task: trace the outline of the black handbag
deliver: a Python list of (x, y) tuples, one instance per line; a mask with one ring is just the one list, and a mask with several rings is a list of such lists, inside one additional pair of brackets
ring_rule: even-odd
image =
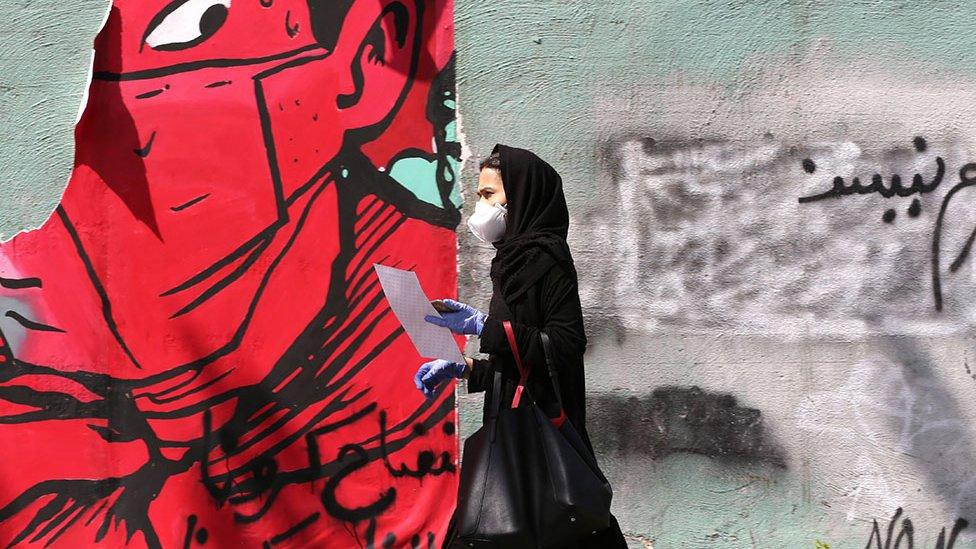
[(488, 421), (465, 441), (456, 517), (457, 535), (454, 547), (522, 549), (557, 548), (570, 544), (610, 526), (611, 488), (592, 455), (565, 415), (548, 335), (541, 333), (550, 378), (560, 410), (560, 417), (549, 419), (524, 388), (532, 367), (523, 365), (510, 322), (504, 322), (505, 331), (521, 375), (511, 406), (502, 408), (500, 400), (501, 372), (495, 369), (490, 415)]

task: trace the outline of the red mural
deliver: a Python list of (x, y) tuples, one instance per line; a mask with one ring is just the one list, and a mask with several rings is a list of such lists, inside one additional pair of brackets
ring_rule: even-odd
[[(440, 544), (456, 490), (457, 439), (451, 389), (427, 402), (412, 386), (412, 374), (421, 360), (390, 311), (372, 268), (374, 262), (416, 270), (428, 295), (452, 295), (455, 289), (457, 207), (450, 200), (459, 147), (449, 131), (454, 115), (452, 0), (116, 0), (95, 43), (94, 70), (84, 113), (76, 128), (76, 162), (63, 199), (45, 226), (0, 244), (0, 544), (7, 547), (432, 547)], [(404, 157), (422, 158), (435, 166), (426, 182), (441, 201), (424, 200), (392, 176), (390, 165)]]

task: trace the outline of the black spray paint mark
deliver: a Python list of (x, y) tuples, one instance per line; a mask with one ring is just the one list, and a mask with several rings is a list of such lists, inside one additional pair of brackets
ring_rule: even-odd
[[(913, 194), (924, 194), (934, 191), (941, 184), (945, 171), (945, 163), (941, 157), (936, 157), (937, 171), (931, 182), (925, 183), (922, 174), (914, 174), (912, 184), (906, 188), (903, 184), (901, 176), (897, 174), (892, 174), (889, 179), (889, 185), (885, 187), (883, 175), (877, 173), (872, 176), (870, 185), (863, 185), (859, 177), (854, 177), (848, 185), (842, 176), (835, 176), (831, 189), (820, 193), (799, 198), (798, 202), (805, 203), (857, 194), (863, 195), (876, 193), (886, 198), (911, 196)], [(807, 168), (813, 166), (813, 162), (806, 159), (804, 163), (804, 169), (810, 173), (814, 173)]]
[(915, 198), (912, 202), (908, 209), (908, 213), (910, 217), (914, 218), (919, 216), (921, 212), (921, 204), (919, 199)]
[[(389, 458), (390, 453), (387, 449), (387, 439), (386, 412), (380, 412), (380, 446), (382, 451), (384, 463), (389, 473), (394, 477), (403, 477), (422, 478), (426, 476), (436, 476), (446, 473), (454, 473), (456, 470), (449, 452), (442, 452), (440, 466), (435, 466), (436, 459), (434, 452), (427, 450), (421, 451), (417, 456), (417, 469), (411, 469), (405, 463), (396, 468), (390, 463)], [(427, 427), (420, 423), (416, 423), (413, 428), (414, 435), (419, 437), (426, 435)]]
[(8, 310), (5, 315), (5, 316), (14, 320), (25, 328), (29, 330), (49, 332), (66, 333), (65, 330), (28, 319), (16, 311)]
[(315, 512), (290, 528), (280, 534), (274, 536), (264, 545), (267, 547), (273, 546), (281, 543), (293, 537), (316, 522), (321, 516), (319, 512)]
[(165, 89), (159, 88), (151, 91), (136, 95), (135, 98), (138, 99), (146, 99), (151, 98), (163, 93)]
[(186, 209), (204, 200), (210, 196), (210, 192), (192, 199), (182, 204), (176, 206), (170, 207), (170, 211), (178, 212)]
[(976, 380), (976, 373), (974, 373), (972, 369), (968, 363), (968, 359), (964, 361), (964, 367), (967, 374), (968, 375), (974, 380)]
[(765, 462), (785, 467), (785, 460), (780, 449), (768, 440), (760, 410), (740, 406), (734, 396), (729, 394), (708, 392), (696, 387), (665, 386), (655, 389), (649, 397), (622, 397), (611, 395), (594, 395), (592, 403), (588, 400), (588, 413), (602, 428), (590, 432), (594, 447), (623, 455), (645, 454), (654, 459), (660, 459), (675, 453), (694, 453), (713, 457)]
[(285, 29), (287, 34), (290, 38), (294, 38), (298, 34), (300, 29), (299, 25), (296, 21), (293, 25), (290, 20), (291, 16), (291, 12), (290, 10), (286, 12), (285, 19)]
[[(915, 194), (920, 195), (934, 191), (942, 182), (945, 171), (945, 163), (941, 157), (936, 157), (937, 172), (930, 183), (925, 183), (922, 175), (917, 173), (913, 177), (911, 185), (907, 187), (903, 185), (901, 176), (897, 174), (890, 175), (889, 185), (885, 187), (883, 175), (876, 173), (872, 176), (870, 185), (863, 185), (859, 177), (854, 177), (849, 185), (841, 175), (834, 177), (831, 189), (817, 194), (798, 198), (798, 203), (806, 203), (852, 195), (878, 194), (885, 198), (900, 197), (906, 197)], [(913, 140), (913, 146), (918, 153), (927, 151), (927, 143), (923, 137), (917, 135)], [(816, 173), (816, 164), (811, 158), (804, 158), (801, 163), (802, 169), (809, 174)], [(916, 197), (907, 211), (911, 218), (917, 218), (921, 211), (921, 204)], [(883, 213), (882, 220), (886, 223), (892, 223), (896, 216), (895, 210), (889, 208)]]
[[(881, 174), (874, 174), (871, 185), (862, 185), (858, 177), (854, 177), (850, 185), (846, 184), (843, 178), (839, 176), (835, 177), (832, 189), (818, 194), (799, 198), (798, 202), (805, 203), (857, 194), (880, 194), (883, 198), (905, 197), (915, 194), (920, 195), (934, 191), (943, 181), (945, 170), (945, 161), (938, 155), (935, 160), (937, 165), (937, 172), (930, 183), (925, 183), (921, 174), (914, 174), (912, 186), (904, 187), (901, 183), (901, 177), (896, 174), (891, 176), (890, 185), (885, 187)], [(942, 251), (942, 235), (946, 222), (946, 214), (948, 207), (959, 191), (976, 184), (976, 163), (967, 163), (959, 169), (959, 182), (948, 191), (942, 200), (932, 236), (931, 253), (932, 289), (936, 311), (941, 311), (943, 307), (942, 276), (940, 269), (940, 262)], [(960, 269), (969, 257), (976, 237), (976, 227), (974, 227), (963, 245), (949, 265), (949, 272), (954, 273)], [(907, 210), (909, 217), (916, 218), (920, 216), (922, 208), (919, 198), (915, 198)], [(913, 140), (914, 149), (920, 153), (928, 150), (928, 144), (922, 136), (916, 136)], [(892, 223), (897, 215), (895, 209), (889, 208), (883, 213), (882, 220), (886, 223)], [(817, 170), (814, 161), (808, 158), (801, 162), (803, 169), (808, 173), (813, 173)]]
[[(931, 263), (932, 267), (932, 284), (936, 310), (941, 312), (943, 304), (941, 277), (939, 267), (941, 251), (941, 238), (945, 220), (946, 211), (954, 196), (961, 190), (970, 186), (976, 185), (976, 163), (968, 163), (959, 170), (959, 182), (944, 196), (940, 209), (933, 234)], [(960, 252), (950, 266), (950, 271), (955, 272), (969, 256), (973, 241), (976, 237), (976, 228), (974, 228)]]
[(192, 514), (188, 516), (187, 521), (186, 533), (184, 539), (183, 549), (190, 549), (193, 541), (195, 540), (198, 545), (204, 545), (207, 543), (209, 536), (208, 531), (204, 528), (196, 529), (198, 518), (197, 516)]
[[(343, 479), (365, 466), (370, 462), (366, 452), (360, 445), (344, 445), (339, 452), (339, 461), (349, 461), (334, 475), (328, 479), (322, 492), (321, 499), (324, 508), (332, 516), (340, 520), (354, 524), (377, 516), (392, 506), (396, 498), (396, 489), (392, 487), (380, 493), (375, 502), (360, 507), (350, 508), (344, 506), (337, 500), (337, 491)], [(353, 459), (347, 459), (350, 455)]]
[(42, 281), (38, 278), (24, 278), (16, 279), (0, 277), (0, 287), (8, 289), (42, 288)]
[[(876, 518), (873, 522), (873, 526), (865, 549), (913, 549), (914, 543), (915, 529), (910, 519), (904, 518), (899, 522), (904, 510), (899, 507), (887, 525), (885, 536), (882, 540), (881, 528)], [(950, 533), (948, 540), (946, 540), (946, 529), (942, 527), (934, 549), (953, 549), (959, 533), (968, 526), (968, 521), (959, 517), (955, 522)], [(899, 528), (896, 535), (895, 528)]]
[(156, 133), (157, 132), (153, 131), (150, 136), (147, 142), (143, 147), (132, 150), (136, 155), (141, 158), (147, 158), (151, 152), (156, 137)]

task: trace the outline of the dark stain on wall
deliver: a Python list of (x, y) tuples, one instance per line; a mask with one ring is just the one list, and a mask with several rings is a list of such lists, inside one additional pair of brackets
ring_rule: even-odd
[(611, 394), (594, 394), (588, 398), (590, 434), (595, 448), (607, 452), (630, 456), (636, 454), (648, 455), (653, 459), (663, 458), (673, 453), (686, 452), (727, 459), (766, 462), (786, 467), (782, 451), (771, 442), (765, 430), (761, 410), (740, 406), (731, 394), (709, 392), (697, 387), (662, 386), (656, 389), (649, 396), (626, 398)]

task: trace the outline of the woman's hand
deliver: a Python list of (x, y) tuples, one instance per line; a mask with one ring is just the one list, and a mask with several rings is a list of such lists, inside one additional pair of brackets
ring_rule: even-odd
[(457, 363), (441, 359), (437, 359), (423, 364), (418, 370), (414, 379), (416, 388), (422, 392), (426, 398), (433, 398), (435, 390), (440, 383), (451, 378), (460, 378), (464, 376), (467, 370), (467, 365), (463, 363)]
[(448, 299), (441, 300), (445, 306), (451, 309), (451, 311), (439, 313), (442, 316), (426, 315), (425, 320), (430, 323), (439, 326), (449, 328), (454, 334), (471, 335), (480, 335), (487, 315), (476, 309), (463, 303)]

